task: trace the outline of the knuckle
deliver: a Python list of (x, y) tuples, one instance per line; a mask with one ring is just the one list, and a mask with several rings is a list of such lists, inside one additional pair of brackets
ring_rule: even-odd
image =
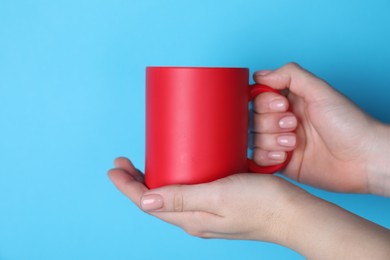
[(172, 208), (174, 212), (183, 212), (184, 207), (183, 196), (182, 190), (180, 186), (177, 186), (173, 194)]
[(266, 94), (259, 94), (254, 100), (254, 111), (257, 113), (265, 113), (263, 112), (268, 111), (268, 102), (264, 100), (264, 95)]
[(254, 144), (255, 148), (261, 148), (263, 149), (268, 147), (268, 139), (266, 135), (262, 134), (255, 134), (254, 137)]
[(255, 132), (264, 132), (266, 129), (267, 124), (265, 123), (266, 119), (264, 115), (255, 115), (254, 118), (254, 128)]
[(262, 165), (267, 162), (266, 153), (262, 150), (258, 149), (254, 149), (253, 154), (253, 159), (257, 164)]
[(299, 69), (302, 67), (296, 62), (290, 62), (286, 64), (285, 67), (290, 69), (297, 70), (295, 69)]

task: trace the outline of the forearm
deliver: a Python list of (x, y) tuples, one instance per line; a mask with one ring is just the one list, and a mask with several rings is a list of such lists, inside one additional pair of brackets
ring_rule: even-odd
[(375, 136), (373, 142), (375, 145), (371, 148), (370, 155), (372, 155), (368, 158), (366, 167), (368, 185), (368, 189), (370, 193), (379, 195), (384, 196), (390, 197), (390, 125), (385, 125), (380, 123), (375, 126)]
[(302, 254), (309, 259), (390, 259), (390, 231), (382, 227), (349, 212), (335, 205), (308, 194), (298, 201), (289, 206), (291, 212), (286, 214), (285, 227), (281, 230), (278, 243), (291, 248)]

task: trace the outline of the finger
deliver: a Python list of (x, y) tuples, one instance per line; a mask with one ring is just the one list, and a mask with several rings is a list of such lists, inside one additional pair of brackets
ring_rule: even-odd
[(282, 89), (289, 88), (291, 92), (297, 95), (303, 97), (307, 101), (313, 101), (319, 98), (323, 97), (326, 92), (333, 92), (334, 90), (324, 81), (320, 79), (308, 71), (304, 69), (295, 63), (290, 63), (274, 71), (268, 73), (264, 73), (258, 72), (254, 74), (255, 83), (267, 85), (273, 88), (281, 90)]
[(266, 92), (255, 97), (253, 103), (254, 111), (257, 113), (262, 113), (279, 112), (283, 112), (287, 111), (289, 104), (287, 98), (279, 94), (274, 93), (270, 92)]
[(289, 112), (285, 112), (283, 113), (272, 113), (258, 114), (254, 114), (254, 124), (252, 130), (256, 133), (281, 133), (294, 131), (297, 126), (297, 119), (293, 113)]
[(144, 178), (144, 177), (138, 169), (136, 169), (132, 163), (128, 158), (124, 157), (119, 157), (114, 160), (114, 165), (118, 168), (124, 169), (126, 171), (137, 180), (143, 182)]
[(263, 150), (270, 151), (289, 151), (293, 150), (296, 146), (296, 134), (294, 133), (288, 132), (290, 133), (274, 134), (253, 134), (253, 144), (254, 148), (259, 148)]
[(126, 171), (122, 169), (114, 168), (116, 169), (113, 169), (109, 170), (108, 175), (111, 180), (118, 189), (119, 190), (139, 207), (141, 207), (140, 203), (142, 195), (147, 191), (148, 191), (148, 188), (141, 182), (137, 180), (131, 175)]
[(118, 157), (114, 160), (114, 165), (118, 168), (120, 168), (124, 169), (128, 171), (130, 171), (135, 168), (131, 161), (128, 158), (124, 157)]
[(283, 163), (286, 159), (287, 155), (287, 153), (283, 151), (266, 151), (258, 148), (254, 148), (256, 149), (253, 149), (253, 159), (255, 163), (261, 166), (266, 166), (275, 165)]
[[(207, 184), (189, 185), (177, 185), (167, 186), (151, 190), (142, 196), (141, 205), (142, 209), (146, 211), (182, 212), (191, 211), (203, 211), (215, 214), (219, 213), (215, 202), (219, 197), (220, 192), (219, 191), (218, 184), (214, 183), (205, 183)], [(155, 199), (163, 201), (162, 205), (158, 204), (154, 204)]]

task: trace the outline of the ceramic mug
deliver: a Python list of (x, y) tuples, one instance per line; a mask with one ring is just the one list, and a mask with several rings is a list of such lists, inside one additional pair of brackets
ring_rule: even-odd
[(280, 93), (269, 87), (257, 84), (249, 85), (249, 68), (195, 67), (146, 67), (146, 140), (145, 181), (146, 185), (151, 188), (174, 184), (195, 184), (209, 182), (237, 173), (249, 172), (264, 173), (273, 173), (285, 167), (291, 157), (292, 152), (287, 152), (287, 159), (283, 164), (263, 167), (258, 165), (252, 160), (247, 158), (248, 140), (248, 103), (257, 95), (266, 92)]

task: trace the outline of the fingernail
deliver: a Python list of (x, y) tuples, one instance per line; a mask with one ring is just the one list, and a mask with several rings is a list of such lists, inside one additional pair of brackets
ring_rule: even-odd
[(297, 124), (297, 122), (296, 117), (292, 116), (286, 116), (288, 117), (283, 117), (279, 122), (280, 129), (281, 128), (285, 129), (288, 128), (295, 128)]
[(270, 109), (271, 109), (276, 112), (281, 112), (286, 111), (287, 107), (285, 100), (281, 99), (275, 99), (277, 100), (273, 100), (269, 105)]
[(276, 161), (281, 161), (281, 162), (285, 160), (286, 156), (286, 153), (284, 152), (269, 152), (268, 155), (269, 158)]
[(163, 197), (157, 194), (151, 194), (149, 195), (144, 195), (141, 199), (141, 208), (145, 211), (151, 211), (159, 209), (163, 207)]
[(260, 70), (255, 72), (255, 76), (264, 76), (269, 74), (273, 71), (271, 70)]
[(294, 136), (281, 136), (277, 138), (277, 142), (281, 145), (284, 146), (291, 147), (295, 146), (296, 142), (296, 137)]

